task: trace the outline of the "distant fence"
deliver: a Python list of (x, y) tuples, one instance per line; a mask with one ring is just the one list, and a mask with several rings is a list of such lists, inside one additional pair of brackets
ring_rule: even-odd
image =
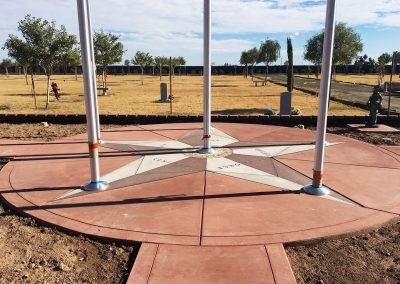
[[(212, 75), (241, 75), (246, 71), (244, 66), (233, 65), (231, 66), (212, 66)], [(112, 75), (141, 74), (140, 66), (130, 66), (114, 65), (108, 67), (108, 73)], [(175, 75), (183, 74), (184, 75), (202, 75), (203, 70), (203, 66), (179, 66), (175, 68)], [(337, 66), (337, 73), (360, 73), (375, 74), (376, 70), (370, 68), (358, 70), (354, 65), (348, 65), (346, 66)], [(316, 67), (309, 65), (299, 65), (294, 67), (294, 73), (299, 74), (316, 74)], [(278, 73), (286, 73), (286, 65), (274, 65), (269, 67), (269, 73), (273, 74)], [(75, 67), (60, 67), (55, 69), (55, 74), (75, 74)], [(14, 66), (9, 68), (9, 74), (16, 74), (23, 73), (21, 67)], [(266, 68), (265, 66), (254, 66), (254, 74), (265, 74)], [(153, 73), (153, 67), (150, 66), (145, 68), (145, 74), (149, 75)], [(39, 67), (34, 67), (34, 72), (41, 75), (44, 71)], [(162, 70), (163, 75), (168, 75), (168, 67), (163, 67)], [(158, 67), (154, 67), (154, 74), (158, 76), (159, 72)], [(0, 66), (0, 73), (5, 75), (5, 68)], [(82, 72), (82, 67), (78, 65), (77, 70), (80, 75)], [(391, 66), (386, 66), (386, 73), (390, 73)], [(396, 66), (396, 73), (400, 73), (400, 66)], [(249, 73), (251, 73), (251, 67), (249, 67)], [(97, 72), (101, 72), (99, 67)]]
[[(285, 126), (292, 127), (301, 124), (308, 126), (316, 126), (317, 122), (317, 116), (285, 116), (275, 115), (271, 116), (265, 115), (212, 115), (212, 122), (241, 123)], [(100, 120), (102, 124), (117, 124), (121, 125), (136, 124), (153, 124), (174, 123), (197, 122), (203, 122), (203, 116), (183, 115), (100, 115)], [(86, 123), (86, 115), (81, 115), (27, 114), (0, 114), (0, 123), (34, 123), (47, 122), (57, 124), (81, 124)], [(349, 124), (362, 124), (367, 120), (367, 116), (328, 116), (328, 126), (337, 127), (343, 127)], [(395, 127), (400, 127), (400, 115), (391, 115), (389, 116), (379, 116), (378, 121), (384, 124)]]

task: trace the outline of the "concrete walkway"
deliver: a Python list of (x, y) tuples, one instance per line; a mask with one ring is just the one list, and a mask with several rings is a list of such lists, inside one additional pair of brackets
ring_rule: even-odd
[(14, 159), (0, 171), (0, 193), (2, 198), (18, 211), (66, 230), (107, 239), (142, 242), (140, 251), (129, 279), (130, 283), (295, 283), (294, 278), (282, 244), (300, 243), (351, 234), (380, 226), (400, 216), (400, 156), (396, 148), (384, 149), (340, 136), (328, 135), (325, 185), (332, 189), (331, 195), (324, 197), (310, 196), (302, 192), (302, 187), (311, 181), (315, 132), (310, 131), (272, 126), (214, 123), (212, 131), (212, 143), (216, 149), (215, 155), (205, 156), (197, 154), (202, 135), (201, 123), (132, 126), (104, 131), (102, 135), (101, 162), (102, 179), (110, 182), (110, 189), (100, 192), (83, 192), (80, 187), (89, 180), (86, 135), (80, 135), (49, 143), (0, 140), (0, 158), (9, 157)]

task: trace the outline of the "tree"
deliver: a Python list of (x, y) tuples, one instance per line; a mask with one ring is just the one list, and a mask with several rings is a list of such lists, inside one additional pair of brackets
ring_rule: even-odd
[(122, 61), (122, 57), (124, 53), (123, 44), (119, 40), (119, 36), (111, 33), (106, 33), (102, 31), (98, 32), (95, 32), (94, 37), (94, 46), (95, 60), (96, 64), (100, 65), (102, 69), (102, 82), (103, 88), (107, 88), (107, 66), (113, 64), (118, 63)]
[(386, 65), (392, 61), (392, 56), (388, 53), (382, 53), (378, 58), (378, 84), (381, 84), (385, 74), (385, 71)]
[(81, 63), (80, 49), (78, 48), (73, 48), (75, 49), (68, 50), (64, 52), (61, 56), (61, 63), (64, 68), (64, 73), (66, 73), (66, 71), (68, 68), (74, 66), (75, 80), (78, 80), (77, 75), (77, 68)]
[[(338, 65), (346, 65), (351, 64), (358, 54), (363, 51), (363, 46), (360, 35), (354, 31), (355, 30), (348, 26), (344, 22), (339, 22), (336, 26), (335, 36), (334, 40), (333, 61), (332, 60), (333, 70), (332, 74), (335, 78), (337, 64)], [(324, 32), (322, 32), (309, 39), (306, 45), (305, 50), (304, 59), (309, 61), (316, 65), (317, 67), (321, 65), (322, 59), (323, 46), (324, 36)]]
[(292, 92), (293, 90), (294, 85), (293, 72), (293, 49), (292, 42), (291, 38), (287, 38), (287, 53), (288, 57), (287, 76), (287, 88), (288, 92)]
[[(400, 65), (400, 51), (395, 51), (393, 54), (394, 66), (396, 70), (396, 67), (399, 63)], [(400, 78), (400, 73), (399, 76)]]
[(366, 54), (362, 55), (364, 56), (358, 56), (355, 61), (354, 65), (355, 65), (357, 70), (359, 73), (360, 74), (362, 70), (365, 73), (372, 73), (376, 71), (376, 61), (370, 57)]
[(323, 33), (322, 33), (315, 35), (308, 40), (306, 45), (305, 48), (304, 59), (311, 62), (312, 63), (316, 66), (316, 78), (318, 78), (320, 72), (320, 68), (322, 61), (323, 41)]
[[(57, 29), (54, 21), (50, 23), (43, 19), (43, 25), (41, 30), (37, 30), (38, 34), (34, 34), (35, 38), (40, 40), (37, 43), (38, 48), (37, 53), (39, 59), (38, 64), (44, 71), (47, 77), (47, 87), (46, 110), (49, 105), (50, 83), (51, 77), (53, 73), (55, 67), (62, 63), (62, 59), (64, 55), (71, 52), (74, 48), (77, 43), (76, 37), (67, 33), (65, 26), (61, 25), (60, 29)], [(30, 25), (32, 19), (35, 20), (35, 18), (30, 19), (25, 19), (27, 25)]]
[(249, 64), (251, 65), (251, 73), (252, 79), (253, 81), (254, 73), (254, 66), (257, 62), (259, 57), (259, 50), (255, 47), (247, 51), (247, 55), (249, 60)]
[[(8, 55), (18, 61), (23, 66), (25, 75), (26, 83), (28, 86), (28, 82), (27, 75), (29, 66), (31, 67), (30, 73), (32, 88), (31, 87), (32, 92), (32, 96), (34, 99), (34, 104), (37, 109), (37, 101), (35, 85), (33, 67), (37, 65), (38, 59), (35, 55), (35, 46), (33, 42), (29, 41), (29, 43), (24, 37), (24, 41), (13, 35), (9, 35), (9, 37), (6, 41), (3, 48), (8, 50)], [(17, 28), (20, 30), (20, 27)]]
[[(6, 42), (5, 47), (10, 46), (9, 53), (16, 51), (17, 52), (16, 56), (26, 53), (26, 58), (31, 66), (32, 89), (34, 94), (36, 105), (36, 99), (33, 75), (33, 66), (39, 65), (44, 71), (47, 77), (47, 91), (46, 110), (49, 104), (50, 82), (54, 67), (60, 65), (64, 54), (74, 49), (77, 42), (76, 37), (67, 33), (65, 26), (61, 26), (58, 30), (54, 21), (49, 22), (40, 18), (36, 18), (26, 14), (25, 18), (18, 23), (18, 29), (21, 33), (25, 41), (23, 41), (14, 36), (10, 35), (9, 40)], [(22, 58), (16, 58), (18, 62)], [(13, 50), (12, 48), (17, 48), (17, 50)]]
[(363, 49), (363, 45), (361, 41), (361, 38), (359, 34), (355, 32), (353, 28), (349, 27), (343, 22), (339, 22), (336, 26), (334, 43), (333, 62), (333, 73), (334, 79), (336, 74), (336, 65), (347, 65), (351, 64), (354, 59)]
[(10, 76), (9, 75), (8, 68), (12, 67), (13, 65), (13, 63), (11, 59), (7, 58), (8, 59), (3, 59), (3, 60), (0, 65), (5, 68), (6, 73), (6, 77)]
[(141, 83), (143, 86), (143, 81), (144, 69), (145, 67), (152, 64), (153, 60), (152, 56), (148, 53), (143, 52), (141, 51), (137, 51), (134, 58), (132, 60), (132, 64), (139, 66), (140, 66), (141, 72)]
[(186, 65), (186, 61), (184, 57), (180, 56), (177, 58), (179, 69), (179, 76), (181, 76), (181, 70), (182, 66), (185, 66)]
[[(365, 56), (358, 56), (356, 59), (354, 64), (356, 69), (359, 75), (360, 73), (361, 75), (361, 71), (364, 65), (365, 60), (364, 57)], [(367, 57), (368, 59), (368, 56)]]
[(180, 65), (180, 61), (179, 58), (175, 57), (172, 57), (171, 60), (171, 68), (173, 68), (169, 71), (172, 72), (172, 76), (175, 76), (175, 68)]
[[(9, 35), (9, 37), (6, 41), (2, 49), (8, 49), (8, 55), (13, 58), (22, 66), (26, 81), (26, 85), (29, 85), (27, 75), (29, 66), (34, 66), (36, 61), (33, 50), (32, 44), (25, 42), (17, 37), (13, 35)], [(33, 76), (32, 79), (33, 81)]]
[(125, 66), (129, 66), (130, 64), (130, 60), (129, 59), (125, 59), (124, 64)]
[(155, 57), (154, 58), (154, 62), (156, 66), (157, 64), (159, 71), (160, 81), (162, 81), (162, 70), (163, 66), (169, 65), (168, 64), (168, 58), (166, 57), (161, 56), (157, 56)]
[(244, 76), (246, 79), (248, 76), (248, 65), (252, 63), (251, 62), (249, 54), (247, 50), (243, 51), (242, 51), (240, 59), (240, 63), (241, 65), (245, 65), (245, 69)]
[(264, 63), (266, 67), (265, 80), (266, 83), (269, 73), (269, 65), (277, 61), (280, 55), (280, 51), (281, 47), (280, 44), (276, 41), (269, 39), (268, 38), (265, 42), (261, 42), (261, 45), (259, 51), (259, 56), (257, 64), (258, 63)]

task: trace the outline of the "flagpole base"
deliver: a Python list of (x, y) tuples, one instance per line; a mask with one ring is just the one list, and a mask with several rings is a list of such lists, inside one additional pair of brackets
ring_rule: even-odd
[(324, 186), (316, 187), (315, 187), (312, 185), (308, 185), (303, 188), (306, 193), (310, 195), (314, 195), (319, 196), (329, 195), (330, 191), (330, 189)]
[(105, 181), (99, 181), (95, 182), (91, 182), (85, 185), (83, 188), (84, 191), (99, 191), (106, 190), (109, 186), (109, 184)]
[(198, 152), (198, 153), (203, 154), (212, 154), (216, 151), (214, 149), (210, 147), (211, 148), (201, 148)]

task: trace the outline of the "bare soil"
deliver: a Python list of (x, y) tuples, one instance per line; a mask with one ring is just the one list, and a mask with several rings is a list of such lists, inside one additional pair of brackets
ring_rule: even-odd
[(291, 247), (287, 247), (286, 250), (296, 277), (298, 283), (363, 283), (400, 283), (400, 222), (387, 226), (369, 233), (342, 239), (326, 241), (312, 245)]
[(353, 130), (343, 127), (329, 127), (327, 131), (333, 134), (340, 135), (366, 142), (371, 144), (383, 146), (400, 146), (400, 135), (397, 133), (364, 133)]
[[(0, 251), (2, 255), (0, 259), (0, 283), (124, 283), (134, 260), (138, 247), (133, 245), (127, 246), (101, 243), (81, 236), (71, 236), (48, 227), (36, 224), (34, 220), (18, 216), (6, 208), (0, 202)], [(372, 232), (348, 238), (326, 241), (316, 244), (286, 248), (290, 260), (298, 283), (400, 283), (400, 221)], [(46, 128), (39, 124), (0, 124), (0, 139), (42, 140), (49, 141), (65, 136), (85, 133), (87, 126), (80, 124), (72, 125), (51, 125)], [(369, 143), (380, 145), (400, 145), (400, 135), (376, 134), (365, 134), (338, 127), (327, 129), (332, 133), (346, 136)], [(103, 125), (103, 128), (117, 127), (114, 125)], [(0, 164), (7, 162), (0, 160)]]
[[(119, 245), (99, 242), (82, 236), (72, 236), (49, 227), (38, 224), (32, 219), (16, 215), (3, 204), (0, 199), (0, 284), (20, 283), (125, 283), (138, 250), (138, 245)], [(85, 125), (51, 125), (46, 128), (39, 124), (0, 124), (0, 139), (42, 140), (49, 141), (61, 137), (83, 133), (87, 130)], [(8, 161), (0, 159), (0, 169)]]
[[(286, 250), (296, 277), (298, 283), (368, 283), (400, 283), (400, 222), (398, 222), (368, 233), (346, 238), (321, 242), (317, 244), (312, 244), (303, 246), (287, 247)], [(387, 134), (375, 133), (371, 134), (363, 133), (339, 127), (330, 127), (327, 132), (352, 138), (376, 145), (400, 146), (400, 135), (396, 134)]]

